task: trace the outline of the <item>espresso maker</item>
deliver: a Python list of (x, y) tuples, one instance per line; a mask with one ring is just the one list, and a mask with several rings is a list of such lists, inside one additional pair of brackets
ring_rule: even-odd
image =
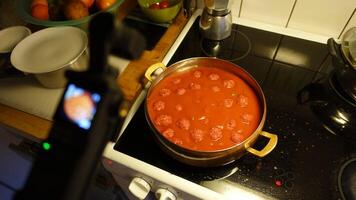
[[(231, 8), (232, 0), (204, 0), (204, 7), (203, 12), (200, 19), (199, 25), (202, 35), (205, 39), (214, 40), (221, 40), (226, 38), (230, 36), (231, 34), (232, 21)], [(184, 9), (187, 16), (190, 16), (197, 6), (199, 0), (184, 0)]]

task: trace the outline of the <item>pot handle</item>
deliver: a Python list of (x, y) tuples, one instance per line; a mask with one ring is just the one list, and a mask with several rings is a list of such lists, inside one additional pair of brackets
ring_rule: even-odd
[(145, 76), (148, 81), (152, 82), (154, 79), (154, 74), (156, 71), (157, 70), (161, 68), (164, 71), (167, 67), (162, 63), (154, 63), (156, 64), (151, 64), (153, 65), (149, 66), (145, 73)]
[(340, 67), (341, 65), (341, 68), (346, 67), (347, 67), (347, 64), (345, 64), (345, 61), (343, 57), (342, 53), (340, 49), (341, 48), (339, 44), (337, 44), (335, 40), (333, 38), (329, 38), (327, 41), (327, 45), (328, 49), (333, 61), (333, 63), (336, 67)]
[(269, 139), (269, 141), (265, 147), (261, 150), (257, 150), (249, 146), (247, 147), (246, 148), (247, 151), (259, 157), (263, 157), (270, 153), (276, 146), (277, 145), (278, 137), (277, 135), (273, 134), (263, 131), (259, 134)]

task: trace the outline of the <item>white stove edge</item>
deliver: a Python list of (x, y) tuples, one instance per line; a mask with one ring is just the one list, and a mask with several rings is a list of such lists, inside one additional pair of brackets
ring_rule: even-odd
[(148, 182), (151, 186), (151, 191), (154, 192), (158, 189), (161, 188), (167, 189), (176, 195), (180, 199), (194, 199), (217, 200), (222, 200), (227, 199), (223, 195), (213, 191), (209, 189), (187, 180), (172, 174), (168, 172), (144, 162), (129, 156), (117, 151), (113, 150), (115, 143), (109, 142), (106, 146), (103, 155), (103, 164), (106, 169), (111, 172), (116, 180), (117, 176), (127, 180), (125, 182), (130, 183), (133, 178), (138, 177), (143, 179)]

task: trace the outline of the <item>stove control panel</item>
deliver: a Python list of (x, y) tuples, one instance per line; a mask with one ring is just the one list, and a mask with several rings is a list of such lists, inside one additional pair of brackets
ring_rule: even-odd
[(156, 192), (155, 194), (157, 199), (160, 200), (175, 200), (177, 199), (175, 195), (170, 191), (167, 189), (163, 188), (159, 188)]
[(145, 180), (142, 178), (136, 177), (132, 179), (128, 187), (129, 191), (135, 196), (140, 199), (144, 199), (148, 194), (150, 192), (151, 188), (150, 184)]
[(156, 167), (141, 161), (117, 151), (113, 150), (114, 143), (109, 142), (104, 150), (103, 159), (103, 164), (106, 170), (108, 170), (113, 176), (115, 180), (130, 200), (145, 199), (153, 193), (158, 200), (181, 200), (185, 199), (194, 200), (201, 200), (202, 196), (206, 200), (223, 200), (226, 198), (221, 194), (207, 188), (187, 180)]

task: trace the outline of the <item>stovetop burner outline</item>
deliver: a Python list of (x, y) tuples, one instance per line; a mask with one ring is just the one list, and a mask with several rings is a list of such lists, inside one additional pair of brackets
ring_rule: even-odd
[[(209, 57), (215, 57), (233, 62), (233, 61), (237, 61), (242, 59), (246, 57), (251, 51), (252, 47), (251, 46), (251, 42), (247, 35), (240, 31), (233, 29), (232, 32), (233, 34), (228, 38), (221, 41), (211, 40), (203, 38), (200, 41), (200, 47), (204, 55), (208, 56)], [(234, 40), (235, 38), (240, 36), (242, 36), (242, 37), (247, 44), (247, 49), (242, 52), (242, 55), (230, 57), (232, 56), (232, 48), (230, 51), (231, 51), (229, 58), (225, 57), (223, 56), (225, 55), (221, 55), (221, 51), (229, 51), (229, 50), (226, 50), (226, 46), (225, 46), (229, 41), (230, 40)], [(208, 45), (208, 49), (211, 45), (211, 50), (206, 50), (205, 45)]]

